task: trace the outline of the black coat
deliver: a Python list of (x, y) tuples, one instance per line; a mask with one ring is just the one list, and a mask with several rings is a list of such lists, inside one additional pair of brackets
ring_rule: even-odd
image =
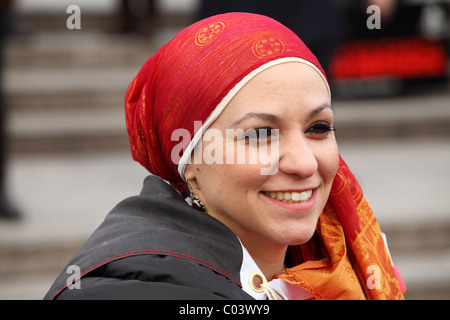
[(206, 214), (190, 207), (179, 193), (168, 184), (155, 176), (150, 176), (145, 179), (143, 189), (139, 196), (128, 198), (117, 205), (107, 216), (105, 220), (69, 262), (68, 266), (74, 265), (80, 268), (82, 279), (71, 289), (67, 288), (68, 279), (74, 276), (72, 269), (65, 268), (49, 290), (44, 299), (227, 299), (253, 299), (242, 290), (239, 277), (243, 254), (239, 239), (222, 223)]

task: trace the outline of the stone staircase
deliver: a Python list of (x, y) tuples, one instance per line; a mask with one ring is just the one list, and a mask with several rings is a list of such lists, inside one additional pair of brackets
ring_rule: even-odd
[[(123, 113), (123, 101), (126, 88), (145, 61), (159, 47), (154, 42), (137, 37), (125, 37), (103, 32), (88, 32), (78, 33), (65, 30), (58, 33), (48, 31), (33, 34), (24, 39), (13, 39), (8, 47), (5, 83), (10, 107), (8, 126), (10, 137), (9, 148), (12, 161), (45, 157), (66, 159), (70, 157), (127, 154), (129, 149)], [(340, 139), (350, 145), (354, 139), (362, 141), (378, 140), (398, 136), (400, 132), (411, 139), (416, 135), (430, 139), (450, 137), (450, 90), (441, 88), (435, 92), (380, 100), (374, 99), (345, 101), (337, 100), (335, 105)], [(450, 219), (441, 222), (431, 219), (431, 223), (384, 224), (383, 229), (388, 236), (391, 254), (396, 257), (409, 289), (407, 298), (418, 299), (450, 299)], [(20, 232), (28, 228), (0, 222), (0, 243), (0, 298), (40, 298), (32, 293), (48, 288), (55, 276), (85, 239), (86, 234), (64, 240), (44, 240), (15, 234), (8, 239), (5, 230), (11, 228)], [(409, 113), (404, 111), (405, 106), (409, 107)]]
[(125, 38), (114, 36), (104, 36), (100, 33), (86, 34), (72, 34), (67, 31), (60, 34), (36, 34), (21, 42), (13, 42), (8, 51), (8, 72), (6, 78), (6, 88), (9, 96), (10, 114), (9, 128), (12, 140), (10, 144), (13, 153), (76, 151), (88, 149), (123, 148), (128, 143), (124, 126), (123, 104), (126, 88), (144, 62), (154, 51), (150, 43), (136, 38)]

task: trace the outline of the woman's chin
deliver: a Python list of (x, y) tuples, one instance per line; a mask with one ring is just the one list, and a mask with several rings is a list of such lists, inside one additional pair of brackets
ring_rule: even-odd
[(313, 224), (315, 225), (308, 228), (309, 227), (302, 226), (302, 227), (295, 230), (289, 231), (288, 233), (284, 233), (280, 238), (279, 242), (289, 246), (300, 245), (307, 243), (313, 236), (315, 232), (316, 228), (316, 224)]

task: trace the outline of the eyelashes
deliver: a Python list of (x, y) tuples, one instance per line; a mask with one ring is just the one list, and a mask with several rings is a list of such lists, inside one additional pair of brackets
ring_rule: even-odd
[[(269, 141), (273, 138), (277, 138), (279, 134), (279, 130), (268, 127), (253, 129), (246, 131), (243, 138), (247, 141)], [(306, 135), (311, 136), (315, 138), (324, 138), (332, 132), (337, 131), (334, 127), (327, 122), (323, 121), (318, 121), (320, 122), (313, 123), (305, 132)]]
[(307, 134), (319, 136), (325, 136), (332, 132), (336, 131), (336, 130), (333, 126), (328, 123), (324, 121), (320, 121), (313, 124), (305, 131), (305, 134)]
[(278, 134), (278, 129), (274, 129), (267, 127), (263, 127), (265, 128), (251, 129), (245, 132), (244, 137), (246, 141), (255, 140), (269, 140), (273, 137), (277, 136)]

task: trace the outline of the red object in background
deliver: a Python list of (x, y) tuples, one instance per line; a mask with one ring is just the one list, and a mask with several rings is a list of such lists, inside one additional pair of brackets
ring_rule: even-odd
[(329, 73), (330, 78), (334, 80), (357, 79), (361, 79), (379, 77), (393, 77), (401, 79), (426, 78), (436, 78), (446, 76), (446, 49), (444, 43), (425, 39), (417, 36), (417, 37), (394, 38), (371, 40), (360, 40), (341, 45), (336, 52), (330, 64)]

